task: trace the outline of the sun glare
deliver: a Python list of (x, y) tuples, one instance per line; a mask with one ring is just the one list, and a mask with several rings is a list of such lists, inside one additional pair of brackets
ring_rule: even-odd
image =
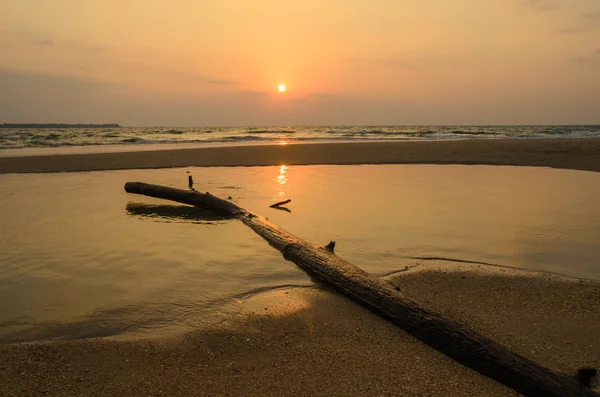
[(286, 90), (286, 88), (284, 84), (280, 84), (278, 87), (278, 91), (281, 92), (285, 92)]

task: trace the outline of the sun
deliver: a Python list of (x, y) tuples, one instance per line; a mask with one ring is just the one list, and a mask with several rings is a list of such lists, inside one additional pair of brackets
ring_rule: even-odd
[(281, 92), (285, 92), (286, 90), (286, 86), (284, 84), (280, 84), (278, 87), (278, 91)]

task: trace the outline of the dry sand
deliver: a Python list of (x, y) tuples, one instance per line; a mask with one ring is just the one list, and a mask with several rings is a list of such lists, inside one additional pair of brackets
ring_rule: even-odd
[(600, 139), (523, 139), (519, 140), (476, 140), (454, 141), (382, 142), (302, 144), (226, 147), (130, 152), (17, 157), (0, 157), (0, 173), (82, 171), (199, 166), (238, 166), (336, 164), (476, 164), (542, 166), (580, 170), (600, 171)]
[[(0, 347), (0, 383), (2, 396), (31, 396), (38, 395), (67, 396), (307, 396), (320, 395), (353, 396), (514, 396), (515, 392), (457, 363), (421, 343), (384, 320), (337, 294), (316, 288), (271, 291), (251, 298), (240, 315), (225, 323), (176, 338), (132, 341), (88, 340), (7, 345)], [(581, 366), (600, 366), (600, 283), (565, 279), (547, 275), (525, 275), (509, 270), (500, 269), (481, 272), (474, 266), (461, 265), (458, 269), (431, 268), (426, 271), (410, 271), (395, 277), (390, 281), (423, 304), (440, 311), (528, 357), (556, 371), (573, 374)]]
[[(276, 291), (254, 297), (247, 302), (242, 313), (228, 322), (176, 338), (153, 340), (119, 341), (96, 339), (18, 344), (0, 346), (0, 396), (191, 396), (300, 396), (325, 395), (348, 396), (513, 396), (514, 392), (431, 349), (382, 319), (338, 295), (321, 289), (311, 288)], [(504, 269), (483, 272), (479, 269), (462, 265), (450, 271), (443, 267), (422, 271), (409, 271), (391, 279), (404, 293), (553, 370), (572, 374), (581, 366), (600, 367), (600, 282), (574, 281), (546, 275), (526, 276)], [(128, 153), (0, 158), (0, 173), (104, 170), (111, 169), (222, 165), (416, 163), (495, 164), (541, 166), (596, 171), (600, 170), (600, 140), (562, 140), (546, 140), (368, 143), (235, 147)]]

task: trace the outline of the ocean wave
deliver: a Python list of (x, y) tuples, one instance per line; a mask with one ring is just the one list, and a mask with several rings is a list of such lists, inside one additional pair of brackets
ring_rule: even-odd
[(514, 139), (557, 138), (600, 138), (600, 125), (588, 125), (586, 126), (381, 126), (283, 127), (231, 127), (189, 128), (125, 128), (100, 130), (79, 129), (0, 129), (0, 149), (72, 146), (96, 146), (125, 144), (138, 145), (175, 143), (179, 144), (232, 143), (256, 142), (261, 143), (279, 142), (283, 139), (289, 142), (393, 141), (414, 140), (444, 140), (509, 138)]
[(339, 136), (353, 137), (356, 136), (376, 136), (387, 137), (410, 136), (422, 136), (445, 135), (443, 136), (452, 135), (493, 135), (497, 133), (483, 130), (470, 131), (468, 130), (446, 130), (442, 129), (438, 130), (385, 130), (375, 129), (373, 130), (332, 130), (327, 132), (327, 134)]
[(249, 130), (248, 132), (252, 134), (295, 134), (296, 132), (297, 131), (289, 130)]
[(31, 148), (48, 147), (54, 148), (58, 147), (69, 146), (80, 146), (76, 144), (71, 142), (59, 142), (53, 141), (49, 142), (42, 140), (33, 140), (23, 145), (23, 147)]
[(230, 136), (219, 139), (216, 141), (229, 142), (235, 142), (240, 141), (238, 142), (249, 141), (272, 141), (279, 140), (275, 138), (265, 137), (264, 137), (249, 135), (240, 135), (236, 136)]
[(486, 134), (490, 135), (494, 135), (494, 133), (489, 131), (474, 131), (456, 130), (452, 130), (454, 131), (450, 131), (449, 134), (462, 135), (482, 135)]
[(146, 139), (134, 137), (128, 137), (130, 138), (125, 138), (120, 140), (121, 143), (146, 143), (147, 141)]

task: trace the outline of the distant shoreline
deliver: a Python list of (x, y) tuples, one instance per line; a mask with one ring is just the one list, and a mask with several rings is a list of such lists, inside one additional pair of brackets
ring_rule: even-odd
[(20, 173), (73, 172), (112, 170), (212, 166), (322, 165), (367, 164), (440, 164), (537, 166), (600, 172), (600, 138), (579, 139), (515, 139), (434, 141), (335, 143), (272, 145), (230, 146), (166, 150), (105, 153), (48, 155), (30, 156), (0, 157), (0, 174)]
[(0, 129), (27, 128), (119, 128), (123, 127), (119, 124), (114, 123), (98, 124), (71, 124), (51, 123), (43, 124), (29, 123), (31, 124), (23, 123), (24, 124), (16, 123), (4, 123), (0, 125)]

